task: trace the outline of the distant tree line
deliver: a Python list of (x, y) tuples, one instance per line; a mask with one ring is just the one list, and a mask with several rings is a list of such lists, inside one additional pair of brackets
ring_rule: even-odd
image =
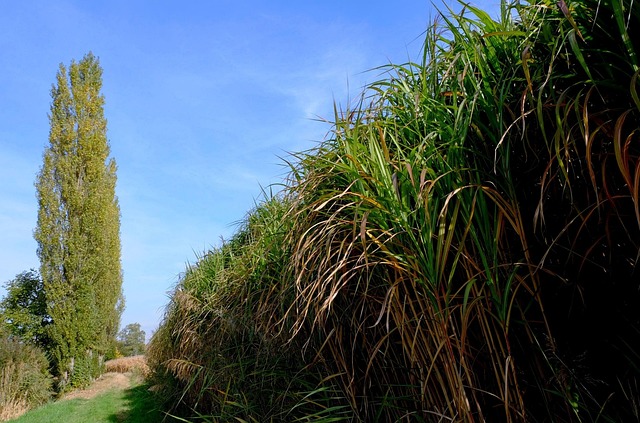
[(144, 354), (146, 347), (146, 335), (145, 331), (141, 329), (141, 325), (138, 323), (132, 323), (125, 326), (117, 335), (117, 345), (119, 353), (124, 356), (132, 356)]

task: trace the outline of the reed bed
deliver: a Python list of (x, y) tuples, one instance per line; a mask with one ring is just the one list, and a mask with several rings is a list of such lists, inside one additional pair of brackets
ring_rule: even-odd
[(159, 388), (170, 403), (170, 411), (204, 421), (319, 421), (531, 422), (639, 421), (640, 358), (632, 346), (640, 343), (640, 286), (635, 268), (640, 249), (640, 107), (638, 62), (640, 7), (631, 0), (569, 2), (502, 3), (498, 19), (465, 3), (460, 13), (446, 12), (428, 29), (421, 62), (381, 67), (384, 78), (370, 85), (356, 104), (335, 110), (332, 135), (314, 150), (293, 154), (290, 176), (279, 196), (267, 196), (246, 218), (234, 238), (190, 266), (174, 292), (163, 323), (151, 342), (149, 358)]

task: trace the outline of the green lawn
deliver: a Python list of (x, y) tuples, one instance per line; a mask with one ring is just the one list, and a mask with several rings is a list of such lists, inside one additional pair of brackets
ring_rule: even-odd
[(155, 399), (149, 391), (147, 384), (139, 384), (126, 389), (113, 389), (91, 399), (80, 399), (66, 400), (52, 403), (31, 411), (12, 422), (17, 423), (52, 423), (56, 422), (73, 423), (118, 423), (122, 422), (133, 423), (157, 423), (162, 421), (162, 414), (158, 411)]

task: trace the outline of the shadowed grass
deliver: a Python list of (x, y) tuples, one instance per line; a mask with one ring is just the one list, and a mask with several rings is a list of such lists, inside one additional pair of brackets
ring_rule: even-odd
[(160, 405), (157, 397), (149, 391), (149, 383), (143, 383), (131, 387), (124, 392), (125, 407), (116, 413), (109, 416), (110, 421), (121, 423), (156, 423), (162, 421), (170, 422), (174, 421), (169, 418), (165, 418), (164, 414), (160, 412)]

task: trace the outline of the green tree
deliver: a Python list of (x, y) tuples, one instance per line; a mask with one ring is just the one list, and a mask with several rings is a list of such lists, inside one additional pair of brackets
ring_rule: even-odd
[(53, 321), (49, 330), (52, 346), (50, 351), (56, 372), (66, 381), (73, 373), (75, 362), (95, 353), (100, 357), (115, 340), (123, 303), (120, 252), (120, 210), (115, 192), (116, 180), (116, 162), (110, 156), (110, 147), (106, 136), (107, 124), (104, 114), (104, 98), (101, 93), (102, 81), (102, 70), (96, 57), (89, 53), (79, 62), (72, 61), (68, 71), (61, 63), (52, 92), (49, 144), (44, 153), (43, 165), (37, 178), (36, 185), (39, 207), (37, 227), (34, 234), (38, 247), (38, 253), (48, 313)]
[(46, 333), (46, 326), (52, 321), (47, 313), (46, 304), (42, 281), (37, 272), (33, 270), (21, 272), (13, 279), (5, 283), (6, 295), (0, 302), (0, 318), (8, 333), (26, 342), (46, 348), (48, 344)]
[(133, 323), (125, 326), (118, 334), (117, 338), (120, 352), (125, 356), (132, 356), (144, 353), (145, 349), (145, 342), (146, 336), (145, 331), (141, 329), (141, 325), (138, 323)]

